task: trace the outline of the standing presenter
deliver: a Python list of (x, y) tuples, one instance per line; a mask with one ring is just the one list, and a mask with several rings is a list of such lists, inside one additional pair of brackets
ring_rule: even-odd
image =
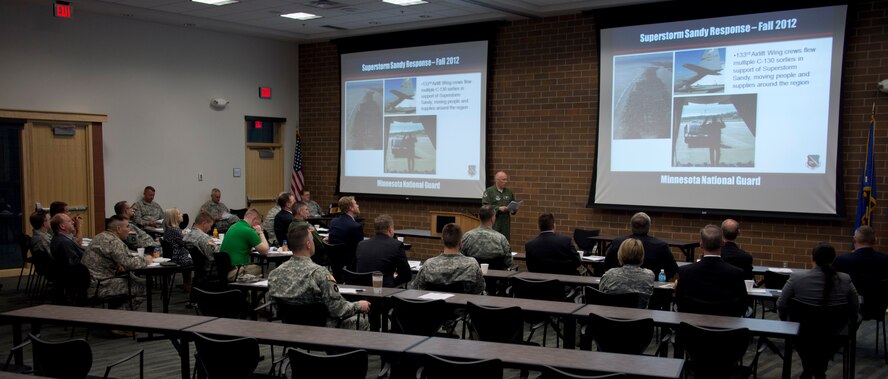
[(498, 171), (495, 176), (495, 185), (488, 188), (484, 191), (482, 198), (482, 205), (490, 205), (496, 208), (496, 220), (492, 229), (502, 234), (508, 239), (510, 238), (510, 216), (516, 212), (510, 212), (508, 208), (509, 203), (515, 200), (513, 193), (506, 185), (509, 181), (508, 176), (504, 171)]

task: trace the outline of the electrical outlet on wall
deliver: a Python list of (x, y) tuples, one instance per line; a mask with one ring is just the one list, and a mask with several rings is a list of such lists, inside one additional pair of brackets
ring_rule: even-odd
[(198, 173), (198, 181), (203, 181), (203, 175), (202, 173)]

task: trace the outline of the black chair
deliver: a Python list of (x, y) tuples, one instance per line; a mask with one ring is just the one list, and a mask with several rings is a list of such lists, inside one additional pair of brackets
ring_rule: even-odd
[[(589, 230), (578, 228), (574, 230), (573, 237), (575, 243), (580, 249), (584, 251), (585, 255), (592, 255), (595, 244), (587, 238), (597, 236), (601, 233), (599, 229), (595, 229)], [(601, 251), (597, 254), (602, 255), (605, 253)]]
[(645, 308), (642, 303), (641, 297), (639, 293), (634, 293), (612, 294), (602, 292), (590, 286), (586, 286), (583, 288), (585, 304), (592, 304), (610, 306), (629, 308)]
[(393, 331), (398, 333), (425, 336), (435, 336), (446, 320), (452, 318), (452, 314), (444, 300), (416, 300), (393, 297), (392, 327)]
[[(565, 301), (565, 288), (559, 280), (531, 280), (513, 277), (511, 280), (513, 297), (520, 298), (539, 300), (560, 301)], [(523, 319), (531, 325), (531, 331), (526, 341), (531, 341), (536, 330), (543, 327), (543, 341), (542, 345), (545, 346), (548, 326), (551, 325), (556, 333), (556, 347), (560, 345), (561, 334), (561, 330), (558, 319), (548, 315), (526, 314)]]
[(240, 220), (244, 219), (244, 217), (248, 209), (247, 208), (244, 208), (240, 209), (230, 209), (230, 213), (233, 215), (237, 216)]
[[(29, 333), (29, 341), (32, 345), (34, 374), (38, 376), (56, 378), (88, 378), (92, 367), (93, 359), (92, 349), (87, 341), (83, 339), (76, 339), (59, 342), (54, 342), (43, 340), (37, 336)], [(144, 348), (107, 366), (103, 378), (108, 378), (112, 368), (139, 356), (139, 378), (144, 378)]]
[(456, 281), (448, 284), (426, 283), (425, 288), (426, 291), (431, 291), (453, 293), (471, 293), (470, 289), (476, 284), (471, 281)]
[(184, 230), (188, 227), (189, 223), (189, 216), (187, 213), (183, 213), (185, 214), (182, 214), (182, 222), (179, 223), (179, 228), (183, 230)]
[(524, 344), (524, 322), (522, 318), (522, 311), (520, 307), (499, 308), (483, 306), (468, 302), (467, 307), (469, 322), (474, 333), (477, 338), (482, 341), (503, 343)]
[(371, 286), (373, 273), (372, 272), (360, 273), (354, 272), (347, 269), (343, 269), (343, 284), (355, 285), (364, 286)]
[[(771, 289), (782, 289), (789, 278), (791, 274), (780, 273), (768, 270), (764, 274), (761, 284), (764, 288)], [(766, 312), (776, 312), (776, 299), (768, 299), (758, 298), (754, 304), (753, 318), (756, 311), (756, 303), (760, 303), (762, 307), (762, 319), (766, 318)]]
[(284, 324), (293, 324), (324, 327), (326, 325), (329, 312), (325, 303), (311, 303), (299, 304), (285, 299), (277, 298), (273, 298), (273, 302), (277, 312), (277, 316)]
[(28, 281), (25, 288), (28, 288), (32, 279), (34, 268), (33, 264), (31, 264), (31, 257), (28, 255), (32, 237), (20, 232), (18, 240), (21, 253), (22, 261), (22, 266), (20, 272), (19, 278), (17, 283), (16, 290), (17, 292), (19, 290), (25, 267), (28, 266), (29, 268), (29, 274)]
[(542, 379), (598, 379), (621, 378), (627, 377), (627, 375), (622, 373), (601, 373), (588, 371), (578, 372), (580, 371), (558, 369), (550, 366), (544, 366), (543, 370), (541, 370), (541, 375), (537, 378)]
[(626, 320), (610, 318), (594, 314), (589, 314), (588, 323), (583, 329), (581, 339), (581, 348), (585, 350), (591, 350), (591, 341), (595, 341), (598, 351), (615, 353), (641, 355), (647, 349), (654, 335), (654, 323), (652, 318), (632, 320)]
[[(343, 243), (341, 244), (329, 244), (325, 246), (326, 259), (331, 269), (331, 273), (338, 283), (344, 280), (344, 270), (348, 264), (349, 246)], [(354, 255), (352, 251), (352, 258)]]
[(450, 379), (459, 377), (468, 378), (472, 377), (490, 379), (503, 378), (503, 368), (501, 360), (497, 359), (477, 360), (465, 361), (467, 360), (453, 360), (427, 354), (423, 356), (423, 365), (417, 371), (416, 379)]
[(364, 350), (357, 350), (341, 354), (325, 355), (313, 354), (290, 348), (287, 352), (292, 370), (292, 378), (297, 379), (331, 378), (344, 379), (362, 379), (367, 376), (368, 366), (368, 353)]
[(229, 379), (275, 377), (270, 375), (264, 375), (253, 373), (261, 360), (258, 341), (253, 338), (243, 338), (224, 340), (209, 338), (197, 332), (194, 339), (197, 353), (196, 368), (200, 370), (204, 378), (213, 379)]
[(746, 299), (729, 299), (721, 301), (706, 301), (687, 296), (685, 296), (677, 299), (677, 308), (679, 312), (703, 314), (712, 315), (734, 317), (741, 317), (745, 314), (747, 306)]
[[(216, 266), (217, 279), (221, 283), (227, 284), (229, 282), (228, 277), (228, 273), (232, 271), (233, 267), (230, 256), (225, 252), (219, 252), (213, 254), (215, 266)], [(241, 268), (237, 266), (236, 271), (235, 280), (239, 275)]]
[(851, 336), (857, 330), (847, 330), (857, 325), (850, 322), (851, 309), (849, 304), (843, 303), (828, 306), (806, 303), (794, 298), (790, 300), (788, 312), (788, 320), (800, 323), (799, 333), (795, 340), (796, 350), (802, 362), (803, 372), (815, 375), (825, 373), (828, 363), (839, 349), (843, 350), (843, 377), (848, 377), (848, 371), (852, 365), (850, 363)]
[(878, 355), (879, 349), (879, 325), (881, 324), (884, 360), (888, 364), (888, 338), (886, 338), (885, 321), (885, 315), (888, 310), (888, 279), (879, 281), (877, 286), (877, 290), (869, 294), (862, 296), (863, 300), (860, 306), (859, 311), (861, 318), (857, 326), (859, 327), (862, 322), (872, 320), (876, 321), (875, 342), (876, 340), (875, 350)]
[(689, 370), (694, 373), (694, 378), (716, 379), (725, 378), (747, 378), (753, 371), (753, 367), (757, 366), (758, 353), (753, 360), (751, 366), (743, 366), (739, 364), (745, 353), (750, 340), (750, 333), (747, 328), (733, 329), (716, 329), (700, 327), (683, 322), (678, 327), (677, 342), (682, 348), (690, 362)]
[(243, 293), (238, 290), (231, 290), (220, 292), (211, 292), (203, 290), (199, 288), (192, 288), (194, 295), (194, 299), (196, 303), (195, 310), (198, 315), (227, 318), (242, 319), (251, 315), (252, 311)]

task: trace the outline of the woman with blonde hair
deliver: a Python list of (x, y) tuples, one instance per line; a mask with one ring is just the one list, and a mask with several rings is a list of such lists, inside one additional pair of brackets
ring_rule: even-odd
[[(192, 261), (187, 247), (184, 241), (183, 232), (179, 227), (180, 223), (184, 220), (181, 211), (177, 208), (169, 208), (164, 211), (164, 219), (163, 223), (164, 231), (163, 239), (173, 251), (171, 252), (165, 252), (171, 259), (171, 261), (183, 267), (192, 265)], [(191, 271), (183, 271), (183, 287), (186, 292), (190, 292), (191, 286)]]
[(621, 267), (615, 268), (607, 271), (602, 277), (599, 283), (599, 291), (612, 294), (635, 293), (639, 293), (639, 308), (647, 308), (650, 297), (653, 292), (654, 273), (651, 270), (641, 267), (644, 260), (644, 248), (641, 240), (630, 238), (622, 242), (618, 251), (618, 257)]

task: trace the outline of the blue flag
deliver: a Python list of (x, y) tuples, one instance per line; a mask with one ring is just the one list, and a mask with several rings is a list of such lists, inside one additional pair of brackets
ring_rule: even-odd
[(875, 169), (873, 153), (875, 118), (873, 115), (869, 128), (868, 135), (866, 158), (865, 166), (862, 175), (855, 222), (854, 230), (863, 225), (871, 225), (871, 219), (872, 213), (877, 203)]

